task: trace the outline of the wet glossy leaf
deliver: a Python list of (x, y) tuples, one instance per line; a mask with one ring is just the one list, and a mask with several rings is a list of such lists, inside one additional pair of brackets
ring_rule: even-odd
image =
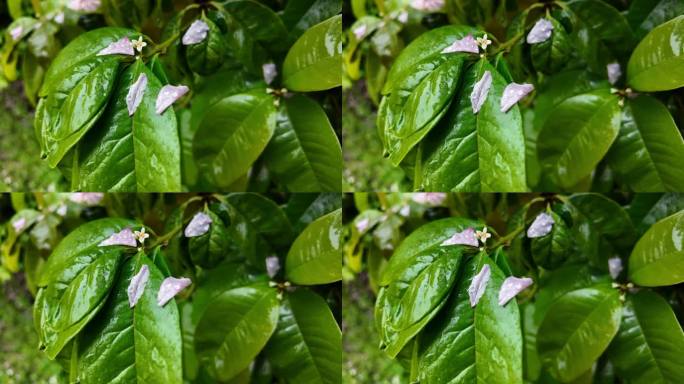
[(678, 321), (668, 303), (659, 295), (651, 291), (643, 290), (627, 299), (623, 312), (622, 322), (618, 333), (607, 352), (620, 377), (629, 378), (630, 382), (637, 384), (676, 383), (684, 376), (684, 334)]
[(295, 1), (288, 1), (283, 12), (280, 16), (285, 26), (288, 30), (288, 40), (292, 43), (305, 31), (312, 26), (321, 22), (341, 12), (342, 8), (342, 1), (338, 0), (297, 0)]
[(537, 345), (542, 364), (556, 379), (566, 382), (576, 379), (592, 367), (594, 363), (605, 350), (617, 332), (619, 327), (622, 310), (618, 291), (606, 285), (580, 289), (567, 293), (552, 304), (540, 326), (537, 341)]
[(680, 211), (659, 221), (651, 226), (635, 245), (629, 259), (629, 266), (628, 270), (630, 280), (636, 284), (643, 286), (661, 286), (672, 285), (684, 282), (684, 235), (684, 211)]
[(341, 84), (342, 46), (341, 15), (337, 15), (308, 29), (294, 44), (290, 49), (283, 64), (283, 82), (288, 89), (303, 92), (324, 90), (336, 87)]
[(681, 210), (684, 210), (684, 196), (680, 193), (667, 193), (663, 194), (639, 194), (634, 197), (628, 206), (627, 211), (631, 218), (636, 228), (639, 235), (641, 235), (647, 231), (650, 226), (660, 220)]
[(276, 13), (268, 6), (252, 0), (239, 0), (233, 1), (225, 2), (224, 7), (240, 24), (244, 30), (244, 34), (248, 35), (256, 41), (265, 45), (275, 51), (283, 51), (287, 46), (285, 43), (287, 32), (286, 27)]
[(670, 90), (684, 86), (684, 45), (680, 44), (684, 36), (684, 14), (655, 28), (645, 36), (634, 50), (629, 60), (627, 71), (628, 84), (635, 90), (647, 92)]
[(317, 218), (323, 215), (333, 211), (341, 207), (341, 195), (334, 193), (322, 193), (320, 194), (293, 194), (283, 209), (292, 225), (295, 233), (299, 233), (310, 223)]
[(203, 268), (212, 268), (231, 255), (228, 252), (230, 245), (231, 238), (227, 234), (226, 224), (221, 217), (212, 211), (211, 207), (204, 212), (211, 220), (211, 224), (208, 231), (202, 235), (190, 238), (188, 242), (188, 250), (193, 263)]
[(531, 252), (533, 259), (537, 265), (547, 269), (553, 269), (557, 268), (565, 262), (569, 254), (572, 250), (573, 237), (564, 220), (554, 212), (549, 212), (553, 219), (554, 223), (550, 233), (544, 236), (531, 239)]
[(684, 164), (684, 141), (674, 121), (666, 107), (655, 98), (645, 95), (627, 101), (623, 113), (620, 134), (610, 150), (608, 157), (612, 169), (636, 192), (647, 192), (680, 191), (684, 190), (684, 169), (677, 165)]
[(306, 289), (300, 289), (287, 295), (281, 306), (277, 328), (266, 347), (266, 353), (275, 370), (287, 380), (292, 382), (332, 384), (341, 382), (340, 372), (342, 368), (342, 334), (331, 312), (323, 298)]
[(240, 177), (245, 174), (266, 146), (274, 132), (276, 117), (276, 113), (273, 103), (273, 98), (262, 90), (256, 90), (251, 92), (230, 96), (214, 104), (205, 114), (197, 130), (193, 146), (193, 153), (201, 172), (205, 174), (217, 187), (225, 187), (230, 185)]
[(232, 378), (248, 367), (251, 362), (266, 344), (276, 328), (278, 320), (278, 309), (279, 305), (276, 290), (268, 287), (264, 284), (241, 287), (226, 291), (217, 296), (209, 303), (197, 325), (195, 336), (195, 349), (199, 360), (202, 364), (214, 378), (224, 381)]
[(322, 284), (330, 283), (341, 279), (342, 245), (342, 210), (336, 210), (317, 219), (307, 226), (294, 241), (287, 255), (286, 264), (286, 277), (294, 283), (303, 285)]
[(553, 27), (552, 33), (550, 38), (540, 43), (531, 45), (531, 60), (534, 67), (537, 71), (545, 73), (552, 73), (556, 72), (567, 64), (568, 57), (571, 52), (571, 42), (565, 29), (561, 23), (551, 17), (547, 17)]
[(185, 46), (185, 53), (188, 65), (191, 70), (201, 75), (208, 75), (213, 73), (220, 68), (224, 61), (225, 50), (226, 50), (224, 39), (221, 32), (214, 22), (208, 17), (201, 18), (207, 25), (209, 29), (206, 38), (197, 44), (193, 44)]
[(621, 116), (617, 98), (606, 89), (578, 95), (566, 99), (550, 112), (539, 134), (537, 146), (539, 159), (542, 167), (554, 180), (561, 187), (568, 188), (576, 184), (590, 173), (607, 152), (618, 133)]
[(266, 164), (269, 169), (291, 192), (310, 192), (317, 191), (328, 192), (341, 190), (342, 160), (342, 151), (336, 135), (323, 109), (314, 101), (308, 97), (299, 95), (285, 100), (278, 114), (274, 136), (264, 153)]
[(684, 1), (678, 0), (635, 0), (630, 3), (628, 12), (626, 16), (629, 23), (638, 38), (642, 38), (655, 27), (684, 13)]

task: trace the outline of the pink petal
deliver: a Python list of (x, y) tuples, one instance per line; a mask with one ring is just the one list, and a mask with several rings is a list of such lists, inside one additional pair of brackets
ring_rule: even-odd
[(23, 31), (23, 27), (22, 26), (18, 26), (13, 28), (9, 31), (11, 38), (16, 41), (17, 40), (22, 36)]
[(191, 280), (188, 278), (180, 278), (168, 277), (164, 279), (160, 287), (157, 297), (158, 305), (163, 306), (180, 292), (191, 284)]
[(449, 46), (443, 49), (441, 53), (463, 52), (474, 53), (479, 53), (478, 46), (471, 33), (463, 38), (455, 41)]
[(484, 293), (488, 282), (491, 275), (491, 271), (489, 265), (485, 264), (477, 275), (474, 276), (468, 289), (469, 298), (470, 298), (471, 307), (475, 307)]
[(139, 271), (131, 280), (127, 290), (129, 301), (129, 305), (131, 309), (135, 306), (142, 295), (149, 278), (149, 268), (147, 265), (143, 265)]
[(360, 220), (354, 225), (359, 233), (363, 233), (367, 230), (370, 223), (370, 219), (369, 218), (365, 218)]
[(478, 113), (484, 103), (485, 102), (492, 83), (492, 77), (490, 71), (486, 71), (483, 75), (481, 79), (475, 84), (472, 92), (470, 96), (473, 112), (474, 114)]
[(405, 24), (408, 20), (408, 12), (404, 10), (405, 11), (402, 11), (398, 14), (397, 19), (400, 23)]
[(619, 63), (615, 62), (616, 63), (611, 63), (606, 66), (608, 78), (611, 85), (612, 84), (613, 85), (617, 83), (622, 74), (622, 72), (621, 67)]
[(100, 7), (101, 1), (99, 0), (70, 0), (67, 6), (69, 8), (76, 11), (89, 12), (95, 12)]
[(108, 238), (102, 241), (99, 245), (100, 247), (105, 246), (119, 245), (123, 245), (132, 247), (136, 247), (136, 240), (135, 236), (133, 232), (130, 228), (126, 228), (118, 232), (113, 234)]
[(262, 65), (262, 71), (264, 79), (267, 84), (271, 84), (278, 74), (276, 65), (273, 63), (266, 63)]
[(161, 114), (170, 106), (189, 91), (188, 87), (184, 85), (175, 86), (171, 85), (166, 85), (162, 87), (156, 101), (156, 113)]
[(182, 45), (190, 45), (197, 44), (203, 41), (207, 36), (209, 30), (209, 26), (202, 20), (197, 19), (193, 22), (185, 33), (182, 38)]
[(534, 88), (533, 84), (523, 83), (525, 84), (511, 83), (505, 87), (501, 100), (501, 112), (506, 112), (514, 105), (520, 100), (529, 94)]
[(535, 44), (543, 42), (549, 39), (551, 36), (553, 28), (553, 24), (548, 20), (544, 18), (540, 18), (535, 24), (527, 36), (527, 44)]
[(435, 12), (441, 10), (444, 6), (444, 0), (411, 0), (410, 6), (415, 9), (426, 12)]
[(403, 205), (399, 211), (399, 214), (404, 217), (408, 217), (410, 214), (410, 207), (409, 205), (405, 205), (404, 207)]
[(56, 23), (61, 25), (62, 24), (64, 23), (64, 16), (65, 18), (64, 12), (58, 12), (58, 13), (54, 15), (53, 19)]
[(129, 89), (126, 99), (129, 116), (133, 115), (137, 109), (142, 99), (147, 86), (147, 78), (145, 74), (141, 73), (136, 81), (132, 85)]
[(444, 203), (447, 196), (446, 193), (412, 193), (412, 200), (417, 203), (422, 204), (433, 206), (438, 206)]
[(277, 274), (280, 269), (280, 262), (278, 257), (276, 256), (270, 256), (266, 258), (266, 263), (267, 273), (270, 278), (272, 278)]
[(202, 212), (197, 212), (185, 229), (184, 233), (186, 237), (195, 237), (200, 236), (206, 233), (209, 229), (212, 222), (211, 217), (206, 214)]
[(21, 217), (18, 219), (11, 223), (13, 227), (15, 232), (18, 233), (22, 231), (25, 228), (26, 224), (27, 221), (25, 217)]
[(609, 273), (614, 281), (619, 276), (623, 269), (623, 266), (622, 261), (620, 257), (613, 257), (608, 260)]
[(367, 25), (365, 24), (361, 24), (353, 29), (352, 32), (357, 40), (361, 40), (366, 35), (367, 29)]
[(121, 54), (125, 55), (134, 56), (134, 49), (132, 44), (128, 37), (124, 37), (119, 40), (111, 43), (106, 47), (97, 53), (97, 57), (98, 56), (117, 54)]
[(553, 217), (546, 213), (540, 213), (535, 219), (528, 229), (527, 232), (527, 238), (536, 238), (546, 236), (552, 229), (554, 222), (555, 224)]
[(104, 193), (96, 192), (97, 193), (91, 192), (82, 192), (78, 193), (71, 193), (69, 196), (70, 201), (78, 204), (82, 204), (90, 206), (96, 205), (100, 203), (104, 197)]
[(456, 232), (453, 236), (446, 240), (441, 243), (441, 246), (454, 245), (467, 245), (477, 247), (479, 244), (473, 228), (468, 228), (460, 232)]
[(502, 306), (509, 302), (509, 301), (519, 293), (528, 287), (533, 283), (532, 279), (527, 277), (519, 278), (512, 276), (505, 279), (500, 289), (499, 294), (499, 298), (498, 303)]

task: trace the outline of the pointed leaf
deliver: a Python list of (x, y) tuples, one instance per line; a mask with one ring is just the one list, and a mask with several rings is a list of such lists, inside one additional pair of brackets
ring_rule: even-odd
[(341, 221), (342, 213), (340, 209), (319, 218), (307, 226), (304, 230), (293, 242), (286, 259), (286, 277), (294, 283), (303, 285), (322, 284), (330, 283), (341, 279), (342, 243), (342, 226)]
[(629, 259), (629, 279), (636, 284), (644, 286), (663, 286), (672, 285), (684, 282), (684, 211), (680, 211), (657, 222), (642, 236), (634, 247)]

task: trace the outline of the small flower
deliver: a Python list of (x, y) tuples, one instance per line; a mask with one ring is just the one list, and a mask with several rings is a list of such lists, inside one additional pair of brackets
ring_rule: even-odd
[(142, 245), (144, 245), (145, 240), (150, 237), (149, 236), (148, 232), (147, 234), (144, 227), (142, 227), (140, 231), (134, 231), (134, 235), (137, 241)]
[(479, 53), (478, 44), (475, 40), (471, 34), (470, 34), (460, 39), (456, 39), (453, 43), (442, 50), (441, 53), (463, 52), (474, 53)]
[(142, 100), (145, 91), (147, 86), (147, 76), (143, 73), (141, 73), (136, 81), (131, 86), (126, 97), (127, 108), (130, 117), (134, 114)]
[(143, 41), (143, 37), (142, 35), (136, 40), (135, 40), (131, 43), (134, 48), (140, 53), (147, 44), (147, 43)]
[(606, 68), (609, 81), (611, 85), (615, 85), (618, 81), (622, 74), (621, 65), (617, 62), (612, 62), (614, 63), (607, 64)]
[(511, 83), (506, 86), (503, 92), (500, 104), (501, 108), (500, 107), (501, 112), (506, 112), (514, 105), (520, 100), (529, 94), (534, 88), (533, 84), (523, 83), (525, 84)]
[(208, 25), (202, 20), (198, 19), (193, 22), (183, 36), (181, 41), (183, 45), (190, 45), (197, 44), (203, 41), (207, 36), (210, 29)]
[(149, 268), (147, 265), (143, 265), (137, 274), (134, 276), (132, 278), (127, 289), (127, 292), (129, 300), (129, 307), (132, 308), (136, 305), (143, 293), (149, 278)]
[(56, 212), (59, 216), (64, 217), (66, 216), (67, 212), (67, 206), (66, 204), (62, 204), (57, 207)]
[(125, 228), (119, 232), (111, 235), (111, 236), (99, 243), (98, 247), (117, 245), (122, 245), (132, 247), (136, 247), (136, 236), (130, 228)]
[(184, 233), (186, 237), (197, 237), (202, 235), (209, 231), (212, 220), (210, 216), (203, 212), (197, 212), (193, 217), (185, 229)]
[(399, 215), (403, 216), (404, 217), (408, 217), (410, 214), (410, 206), (408, 205), (403, 205), (399, 211)]
[(542, 212), (535, 219), (530, 226), (527, 231), (527, 238), (536, 238), (545, 236), (550, 233), (555, 222), (552, 216), (546, 213)]
[(540, 18), (535, 24), (527, 36), (526, 40), (528, 44), (536, 44), (544, 42), (550, 38), (553, 30), (553, 24), (548, 20), (544, 18)]
[(490, 265), (485, 264), (477, 275), (474, 276), (468, 289), (468, 291), (471, 307), (475, 307), (484, 293), (487, 285), (491, 275)]
[(53, 17), (53, 22), (54, 20), (57, 24), (61, 24), (60, 25), (64, 23), (64, 16), (65, 18), (64, 12), (57, 12)]
[(488, 37), (486, 33), (483, 36), (476, 39), (476, 44), (484, 51), (486, 51), (487, 47), (492, 44), (492, 41), (488, 39)]
[(506, 304), (514, 297), (519, 293), (531, 285), (532, 285), (533, 281), (532, 279), (527, 277), (519, 278), (512, 276), (505, 279), (500, 289), (499, 294), (498, 304), (502, 306)]
[(408, 12), (405, 10), (401, 10), (403, 11), (399, 12), (396, 19), (401, 23), (404, 24), (406, 24), (408, 20)]
[(97, 56), (120, 54), (134, 56), (135, 54), (134, 48), (131, 42), (128, 37), (124, 37), (119, 40), (111, 43), (106, 47), (101, 50), (97, 53)]
[(159, 306), (163, 306), (174, 297), (181, 291), (191, 284), (191, 280), (188, 278), (182, 278), (167, 277), (163, 281), (159, 289), (157, 297), (157, 301)]
[(482, 231), (476, 231), (475, 233), (475, 237), (481, 241), (483, 245), (485, 244), (487, 240), (491, 237), (491, 233), (488, 233), (488, 231), (487, 227), (483, 227)]
[(170, 106), (184, 95), (189, 91), (188, 87), (184, 85), (174, 86), (170, 85), (163, 86), (158, 95), (156, 101), (156, 113), (160, 115)]
[(473, 113), (477, 114), (485, 102), (492, 84), (492, 77), (490, 71), (486, 71), (478, 82), (476, 82), (470, 96), (472, 107)]

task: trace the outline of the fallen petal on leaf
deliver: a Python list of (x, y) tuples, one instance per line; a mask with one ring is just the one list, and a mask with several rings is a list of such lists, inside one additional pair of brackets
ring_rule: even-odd
[(191, 284), (191, 280), (188, 278), (182, 278), (167, 277), (163, 281), (160, 287), (157, 297), (158, 305), (163, 306), (180, 292)]
[(171, 85), (166, 85), (162, 87), (156, 100), (156, 114), (162, 114), (165, 110), (189, 91), (188, 87), (184, 85), (175, 86)]
[(129, 305), (131, 309), (135, 306), (142, 295), (149, 278), (149, 268), (147, 265), (143, 265), (139, 271), (131, 280), (127, 290), (129, 301)]
[(66, 7), (76, 11), (87, 12), (93, 12), (97, 11), (101, 4), (101, 0), (70, 0)]
[(411, 0), (410, 6), (415, 9), (425, 12), (433, 12), (438, 11), (444, 7), (444, 0)]
[(429, 205), (433, 206), (437, 206), (443, 204), (446, 199), (446, 193), (427, 193), (422, 192), (418, 193), (412, 193), (412, 200), (417, 203)]
[(540, 213), (535, 219), (528, 229), (527, 232), (527, 238), (536, 238), (544, 236), (548, 234), (552, 229), (554, 222), (555, 224), (553, 217), (546, 213)]
[(544, 18), (540, 18), (535, 24), (527, 36), (526, 40), (528, 44), (536, 44), (544, 42), (550, 38), (553, 30), (553, 24), (548, 20)]
[(106, 47), (98, 52), (97, 56), (109, 55), (116, 54), (120, 54), (132, 56), (135, 54), (134, 48), (131, 42), (128, 37), (124, 37), (119, 40), (111, 43)]
[(96, 192), (80, 192), (78, 193), (73, 193), (69, 194), (69, 200), (73, 202), (78, 204), (82, 204), (92, 206), (96, 205), (100, 203), (104, 197), (104, 193)]
[(623, 265), (622, 260), (620, 257), (613, 257), (608, 260), (609, 273), (614, 281), (618, 277), (619, 276), (623, 269)]
[(272, 278), (277, 274), (280, 269), (280, 262), (278, 257), (276, 256), (270, 256), (266, 258), (266, 263), (267, 273), (270, 278)]
[(441, 246), (456, 245), (466, 245), (476, 247), (479, 245), (474, 228), (468, 228), (460, 232), (457, 232), (449, 238), (444, 241), (440, 244)]
[(525, 83), (521, 84), (515, 83), (511, 83), (506, 86), (503, 92), (501, 100), (501, 112), (506, 112), (519, 101), (530, 93), (535, 87), (531, 84)]
[(23, 27), (21, 26), (16, 26), (18, 27), (13, 28), (9, 31), (10, 35), (14, 41), (18, 40), (21, 36), (23, 32)]
[(197, 44), (203, 41), (207, 36), (209, 30), (209, 26), (202, 20), (197, 19), (193, 22), (182, 37), (182, 45), (190, 45)]
[(27, 221), (25, 217), (21, 217), (13, 222), (12, 221), (12, 225), (16, 233), (20, 232), (25, 228), (26, 224)]
[(359, 233), (363, 233), (367, 230), (370, 223), (370, 219), (369, 218), (365, 218), (360, 220), (354, 225)]
[(484, 103), (485, 102), (492, 83), (492, 77), (490, 71), (486, 71), (478, 82), (475, 83), (473, 90), (470, 97), (472, 108), (474, 114), (478, 113)]
[(519, 278), (512, 276), (505, 279), (500, 289), (499, 294), (498, 304), (502, 306), (509, 302), (513, 298), (519, 293), (528, 287), (533, 283), (532, 279), (527, 277)]
[(184, 233), (186, 237), (195, 237), (200, 236), (206, 233), (209, 229), (212, 222), (211, 217), (206, 214), (202, 212), (197, 212), (185, 229)]
[(147, 86), (147, 76), (143, 73), (141, 73), (136, 81), (132, 85), (129, 89), (126, 99), (129, 116), (133, 115), (137, 109), (142, 99)]
[(367, 31), (367, 25), (365, 24), (361, 24), (352, 30), (352, 32), (357, 40), (361, 40), (365, 35)]
[(491, 274), (491, 270), (488, 264), (485, 264), (477, 275), (474, 276), (468, 289), (471, 307), (475, 307), (484, 293), (488, 282), (490, 278)]
[(607, 63), (606, 70), (607, 68), (607, 73), (610, 84), (613, 85), (617, 83), (622, 74), (622, 72), (620, 64), (616, 62), (608, 64)]
[(479, 53), (479, 49), (476, 41), (471, 34), (469, 34), (463, 38), (455, 41), (453, 43), (442, 50), (441, 53), (463, 52), (474, 53)]
[(113, 234), (108, 238), (102, 241), (99, 245), (100, 247), (105, 246), (119, 245), (123, 245), (133, 247), (137, 245), (135, 236), (133, 232), (130, 228), (126, 228), (118, 232)]
[(266, 83), (267, 84), (271, 84), (273, 81), (277, 76), (277, 68), (275, 64), (273, 63), (266, 63), (262, 65), (262, 71), (264, 79)]

